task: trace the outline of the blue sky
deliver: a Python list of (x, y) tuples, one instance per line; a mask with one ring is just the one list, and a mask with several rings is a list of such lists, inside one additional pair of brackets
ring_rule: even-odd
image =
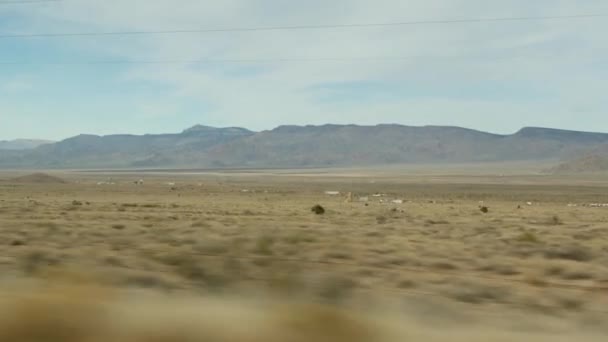
[[(397, 123), (408, 125), (455, 125), (499, 133), (511, 133), (526, 125), (608, 132), (608, 41), (604, 38), (608, 28), (607, 18), (390, 27), (373, 28), (127, 36), (35, 38), (0, 38), (0, 140), (19, 138), (60, 139), (79, 134), (146, 133), (178, 132), (197, 123), (215, 126), (241, 126), (256, 130), (270, 129), (283, 124), (355, 123), (360, 124)], [(222, 1), (170, 0), (67, 0), (45, 4), (0, 5), (0, 34), (185, 29), (390, 22), (417, 20), (569, 15), (608, 13), (608, 4), (603, 0), (512, 0), (508, 1), (466, 0), (341, 0), (329, 1), (228, 0)], [(202, 64), (83, 64), (49, 65), (44, 63), (131, 60), (265, 60), (315, 58), (380, 58), (409, 57), (400, 60), (358, 61), (225, 62)], [(32, 62), (17, 65), (6, 62)]]

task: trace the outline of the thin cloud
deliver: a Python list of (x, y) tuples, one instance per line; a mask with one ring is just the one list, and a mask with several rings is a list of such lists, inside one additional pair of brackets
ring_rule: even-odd
[[(248, 59), (371, 57), (414, 57), (400, 62), (236, 63), (216, 63), (209, 65), (129, 65), (116, 68), (93, 66), (114, 75), (116, 87), (127, 93), (133, 88), (140, 89), (134, 100), (115, 104), (125, 112), (107, 115), (124, 116), (147, 116), (150, 132), (162, 121), (166, 130), (178, 130), (185, 122), (248, 127), (259, 130), (282, 124), (365, 123), (396, 122), (406, 124), (450, 124), (507, 133), (526, 125), (608, 130), (608, 121), (602, 115), (608, 108), (602, 100), (607, 70), (599, 67), (608, 54), (603, 33), (608, 27), (605, 19), (580, 21), (493, 23), (390, 28), (338, 29), (279, 32), (244, 32), (126, 37), (68, 38), (42, 42), (30, 41), (42, 51), (51, 47), (85, 60), (149, 60)], [(352, 0), (292, 2), (231, 0), (219, 2), (184, 0), (178, 6), (172, 1), (69, 1), (58, 5), (13, 9), (11, 13), (18, 21), (11, 33), (46, 32), (186, 29), (190, 28), (338, 24), (436, 19), (569, 15), (583, 13), (601, 13), (606, 4), (599, 0), (580, 2), (557, 0), (493, 2), (478, 0), (373, 1)], [(361, 91), (351, 84), (376, 83), (379, 89), (391, 87), (390, 97), (379, 93), (361, 100)], [(328, 93), (313, 90), (336, 84), (345, 86), (331, 90), (340, 94), (340, 101), (327, 101)], [(497, 83), (503, 84), (500, 96), (476, 91)], [(574, 119), (571, 112), (578, 108), (587, 108), (588, 123)], [(83, 127), (91, 127), (96, 114), (80, 117)], [(404, 84), (419, 84), (424, 91), (408, 91)], [(109, 131), (109, 124), (99, 123), (99, 131)], [(65, 71), (78, 73), (80, 69), (67, 66)], [(535, 101), (530, 101), (530, 94), (543, 94)], [(57, 101), (55, 111), (62, 111), (61, 101)], [(528, 95), (512, 89), (529, 89)], [(148, 97), (140, 90), (151, 87)], [(130, 131), (146, 129), (139, 126)]]

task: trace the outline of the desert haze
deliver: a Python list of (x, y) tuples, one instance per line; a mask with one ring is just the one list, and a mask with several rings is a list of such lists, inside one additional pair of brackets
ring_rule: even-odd
[(43, 145), (53, 143), (53, 141), (46, 140), (26, 139), (15, 139), (17, 140), (4, 141), (0, 141), (0, 150), (27, 150), (34, 149)]

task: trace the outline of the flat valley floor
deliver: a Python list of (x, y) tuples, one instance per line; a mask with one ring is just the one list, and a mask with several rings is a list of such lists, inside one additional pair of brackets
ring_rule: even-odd
[[(563, 177), (492, 172), (403, 172), (396, 168), (388, 170), (305, 170), (209, 172), (53, 172), (21, 178), (29, 172), (0, 172), (0, 285), (1, 289), (0, 340), (5, 341), (281, 341), (541, 341), (602, 340), (608, 332), (608, 204), (608, 177)], [(315, 204), (325, 208), (323, 215), (310, 211)]]

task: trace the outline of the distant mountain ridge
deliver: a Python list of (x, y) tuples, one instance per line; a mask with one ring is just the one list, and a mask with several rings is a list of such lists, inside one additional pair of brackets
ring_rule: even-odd
[(572, 131), (534, 127), (526, 127), (511, 135), (501, 135), (452, 126), (428, 126), (418, 127), (389, 124), (370, 126), (328, 124), (320, 126), (280, 126), (271, 130), (256, 132), (237, 127), (219, 128), (197, 125), (176, 134), (136, 135), (81, 135), (58, 142), (23, 151), (0, 151), (0, 167), (7, 168), (187, 168), (194, 167), (214, 168), (235, 167), (331, 167), (364, 166), (413, 163), (451, 163), (546, 160), (565, 160), (608, 143), (608, 134)]
[(33, 149), (45, 144), (53, 143), (53, 141), (47, 140), (25, 139), (15, 139), (17, 140), (4, 141), (0, 141), (0, 150), (22, 150)]

